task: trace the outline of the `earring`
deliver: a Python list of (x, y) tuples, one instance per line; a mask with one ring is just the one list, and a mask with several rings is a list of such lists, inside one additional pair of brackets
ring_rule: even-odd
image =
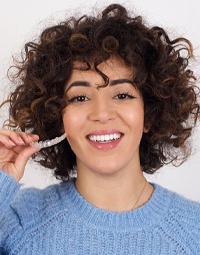
[(65, 133), (59, 137), (57, 137), (51, 140), (42, 141), (38, 142), (32, 142), (31, 141), (30, 146), (38, 148), (46, 148), (57, 144), (64, 140), (66, 138), (66, 134)]

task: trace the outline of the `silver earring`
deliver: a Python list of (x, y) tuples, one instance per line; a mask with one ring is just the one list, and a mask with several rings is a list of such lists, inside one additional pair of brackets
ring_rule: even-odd
[(47, 140), (38, 142), (32, 142), (31, 141), (30, 146), (38, 148), (46, 148), (57, 144), (64, 140), (66, 138), (66, 134), (65, 133), (59, 137), (57, 137), (51, 140)]

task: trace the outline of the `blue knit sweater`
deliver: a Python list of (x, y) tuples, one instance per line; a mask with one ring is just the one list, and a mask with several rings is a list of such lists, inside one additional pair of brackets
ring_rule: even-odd
[(133, 211), (118, 213), (110, 212), (99, 209), (88, 203), (77, 191), (74, 185), (74, 179), (68, 182), (50, 186), (43, 190), (32, 188), (19, 190), (20, 186), (13, 178), (4, 173), (0, 172), (0, 254), (40, 255), (74, 255), (78, 254), (93, 255), (125, 255), (130, 254), (139, 255), (178, 255), (185, 254), (200, 255), (200, 204), (187, 200), (182, 197), (155, 184), (154, 183), (155, 190), (150, 200), (143, 206)]

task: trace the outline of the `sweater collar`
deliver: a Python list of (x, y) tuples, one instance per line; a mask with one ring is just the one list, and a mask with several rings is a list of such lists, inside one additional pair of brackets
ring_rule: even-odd
[[(65, 201), (67, 202), (67, 206), (68, 210), (72, 211), (73, 218), (76, 218), (77, 221), (90, 225), (96, 228), (109, 229), (116, 231), (125, 231), (130, 229), (137, 228), (142, 229), (151, 227), (158, 224), (158, 222), (162, 220), (168, 209), (171, 202), (173, 192), (163, 188), (157, 184), (151, 183), (154, 187), (154, 191), (149, 201), (142, 206), (132, 211), (122, 212), (112, 212), (100, 209), (94, 206), (85, 200), (80, 194), (77, 190), (75, 186), (75, 179), (70, 179), (65, 186)], [(66, 188), (67, 190), (67, 198), (66, 195)]]

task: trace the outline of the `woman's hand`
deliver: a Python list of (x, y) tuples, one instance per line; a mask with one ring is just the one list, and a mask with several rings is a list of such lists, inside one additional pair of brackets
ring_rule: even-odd
[(4, 171), (12, 176), (18, 181), (22, 178), (24, 173), (25, 167), (29, 158), (36, 152), (40, 150), (41, 149), (37, 148), (29, 146), (30, 142), (34, 142), (39, 140), (39, 135), (27, 134), (23, 132), (16, 132), (14, 131), (1, 129), (0, 132), (0, 169)]

